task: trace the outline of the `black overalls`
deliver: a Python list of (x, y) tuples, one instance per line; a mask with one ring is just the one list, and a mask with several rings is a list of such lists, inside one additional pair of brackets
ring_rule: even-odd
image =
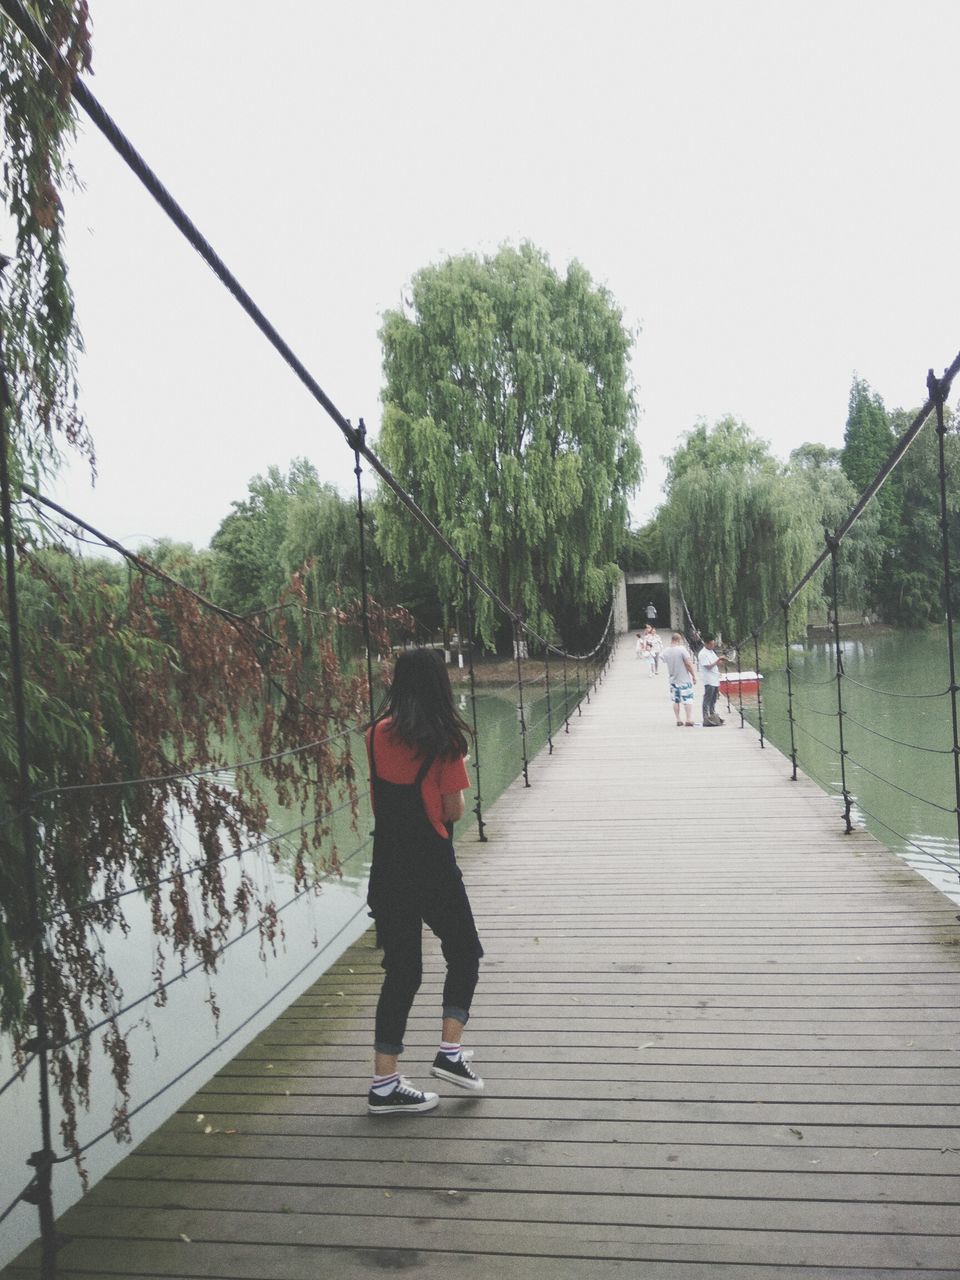
[(425, 813), (420, 787), (435, 757), (425, 759), (413, 784), (390, 783), (378, 776), (374, 751), (379, 721), (373, 724), (369, 739), (369, 753), (375, 812), (375, 830), (368, 895), (369, 910), (376, 922), (385, 976), (376, 1011), (375, 1050), (385, 1054), (402, 1054), (407, 1018), (422, 979), (422, 925), (424, 921), (439, 938), (447, 969), (443, 993), (443, 1015), (466, 1023), (478, 977), (478, 961), (483, 954), (450, 834), (441, 837)]

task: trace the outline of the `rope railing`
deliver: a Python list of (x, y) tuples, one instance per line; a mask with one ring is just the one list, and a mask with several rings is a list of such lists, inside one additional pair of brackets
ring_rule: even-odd
[(849, 750), (846, 754), (846, 761), (852, 766), (860, 769), (884, 784), (907, 796), (944, 813), (953, 815), (957, 813), (957, 806), (945, 806), (936, 801), (921, 795), (876, 772), (850, 755)]
[(952, 748), (939, 748), (911, 742), (885, 734), (874, 728), (865, 724), (854, 717), (847, 711), (847, 721), (875, 737), (879, 738), (898, 746), (928, 754), (943, 755), (952, 757), (953, 753)]
[[(335, 943), (360, 915), (366, 912), (365, 901), (327, 942), (324, 947), (315, 952), (294, 974), (226, 1035), (218, 1037), (216, 1044), (180, 1071), (163, 1086), (126, 1113), (128, 1121), (167, 1093), (250, 1025), (305, 973), (314, 966), (325, 950)], [(115, 1135), (116, 1126), (110, 1126), (82, 1145), (75, 1155), (81, 1156), (106, 1139)], [(310, 891), (304, 889), (276, 910), (283, 911), (304, 898)], [(65, 1163), (75, 1158), (74, 1152), (57, 1156), (55, 1163)]]
[[(202, 967), (207, 967), (207, 961), (203, 959), (181, 969), (175, 978), (155, 985), (111, 1016), (49, 1046), (50, 1052), (57, 1052), (69, 1046), (92, 1038), (97, 1032), (123, 1014), (155, 998), (176, 983)], [(127, 889), (87, 903), (52, 917), (52, 922), (66, 914), (79, 914), (99, 906), (115, 903), (126, 897), (141, 894), (148, 890), (210, 868), (210, 862), (204, 861), (195, 863), (167, 876), (151, 881), (142, 881)], [(268, 836), (244, 850), (223, 855), (216, 863), (222, 865), (267, 846), (287, 840), (298, 832), (331, 816), (350, 805), (349, 801), (335, 809), (282, 832)], [(370, 838), (365, 838), (337, 861), (338, 871), (370, 847)], [(21, 1066), (0, 1085), (0, 1097), (17, 1081), (37, 1055), (29, 1054)], [(222, 955), (233, 943), (255, 931), (252, 926), (226, 944), (216, 955)], [(326, 872), (325, 879), (335, 873), (332, 868)]]
[(219, 858), (199, 860), (164, 876), (139, 880), (127, 888), (96, 899), (91, 899), (64, 909), (47, 918), (46, 923), (53, 923), (60, 919), (79, 915), (161, 887), (176, 880), (182, 880), (199, 873), (237, 861), (248, 855), (287, 841), (294, 835), (325, 822), (353, 806), (353, 800), (346, 800), (341, 804), (281, 832), (263, 836), (254, 843), (242, 849), (223, 854)]

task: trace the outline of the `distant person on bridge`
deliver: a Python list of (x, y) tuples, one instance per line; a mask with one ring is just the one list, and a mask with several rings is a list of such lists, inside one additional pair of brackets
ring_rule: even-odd
[(484, 1091), (483, 1081), (474, 1073), (461, 1048), (462, 1033), (468, 1018), (483, 952), (453, 847), (452, 826), (465, 812), (464, 791), (470, 786), (465, 764), (469, 727), (455, 710), (449, 677), (439, 652), (419, 648), (399, 654), (391, 686), (378, 717), (367, 732), (375, 826), (368, 901), (383, 951), (384, 978), (375, 1016), (374, 1075), (368, 1095), (368, 1111), (375, 1115), (426, 1112), (438, 1106), (438, 1094), (419, 1090), (397, 1072), (408, 1015), (422, 979), (422, 927), (425, 922), (439, 938), (447, 969), (443, 992), (441, 1040), (431, 1071), (436, 1077), (477, 1093)]
[(650, 674), (655, 676), (658, 672), (660, 659), (663, 648), (663, 644), (658, 633), (651, 624), (648, 624), (647, 630), (648, 636), (648, 654), (651, 670)]
[[(669, 676), (669, 690), (677, 726), (693, 727), (692, 711), (694, 698), (693, 688), (696, 681), (696, 671), (692, 657), (684, 642), (683, 636), (675, 631), (671, 637), (671, 643), (663, 652), (660, 660), (666, 665)], [(681, 706), (684, 710), (685, 720), (681, 720)]]
[(704, 637), (704, 644), (698, 655), (698, 661), (703, 677), (702, 721), (705, 728), (722, 725), (723, 721), (716, 713), (716, 704), (719, 693), (720, 679), (720, 664), (724, 664), (728, 661), (727, 657), (716, 652), (716, 636), (709, 634)]
[(658, 671), (659, 657), (663, 647), (659, 636), (652, 625), (648, 623), (642, 632), (637, 632), (636, 656), (646, 658), (649, 664), (649, 673), (652, 677)]

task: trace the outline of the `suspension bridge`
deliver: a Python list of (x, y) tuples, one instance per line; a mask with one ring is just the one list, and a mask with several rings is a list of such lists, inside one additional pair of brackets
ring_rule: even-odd
[[(489, 813), (484, 844), (466, 827), (457, 842), (487, 953), (469, 1035), (488, 1088), (484, 1097), (444, 1096), (436, 1113), (387, 1120), (366, 1115), (370, 1030), (381, 971), (370, 933), (57, 1223), (67, 1242), (58, 1254), (58, 1274), (136, 1277), (360, 1278), (393, 1269), (427, 1277), (462, 1268), (489, 1277), (605, 1276), (778, 1278), (956, 1277), (960, 1272), (960, 930), (956, 905), (863, 830), (845, 833), (836, 802), (731, 718), (715, 732), (676, 733), (663, 684), (621, 643), (592, 698), (549, 754), (542, 752)], [(408, 1036), (407, 1073), (424, 1079), (433, 1051), (443, 961), (433, 946)], [(2, 1273), (5, 1280), (38, 1275), (36, 1246)]]
[[(342, 433), (355, 462), (362, 567), (364, 527), (361, 458), (463, 574), (463, 600), (482, 591), (513, 630), (522, 757), (520, 776), (493, 808), (482, 809), (477, 771), (476, 826), (463, 824), (458, 844), (487, 953), (470, 1036), (489, 1089), (484, 1097), (448, 1097), (430, 1116), (370, 1119), (365, 1110), (372, 1014), (381, 973), (369, 933), (54, 1224), (52, 1172), (70, 1157), (54, 1150), (49, 1096), (50, 1056), (116, 1022), (117, 1012), (63, 1040), (46, 1024), (44, 943), (55, 921), (43, 916), (39, 883), (26, 884), (32, 910), (36, 1032), (0, 1095), (38, 1066), (42, 1146), (29, 1160), (34, 1176), (0, 1212), (0, 1218), (37, 1205), (42, 1239), (1, 1273), (4, 1278), (71, 1276), (291, 1280), (337, 1272), (348, 1279), (394, 1269), (434, 1276), (467, 1262), (478, 1276), (801, 1277), (960, 1276), (957, 1203), (960, 1189), (960, 937), (956, 905), (856, 824), (850, 771), (871, 771), (850, 749), (839, 626), (838, 563), (844, 538), (936, 410), (948, 687), (931, 695), (949, 702), (952, 747), (898, 746), (936, 753), (952, 767), (953, 800), (918, 798), (960, 822), (960, 760), (944, 407), (960, 358), (928, 384), (929, 399), (819, 557), (744, 650), (759, 671), (761, 634), (783, 630), (790, 759), (764, 747), (763, 706), (757, 705), (760, 742), (733, 716), (713, 734), (676, 732), (663, 687), (624, 645), (576, 657), (553, 647), (495, 594), (368, 446), (365, 428), (346, 419), (78, 77), (69, 76), (70, 93)], [(810, 712), (836, 718), (839, 781), (814, 787), (794, 730), (813, 736), (794, 716), (790, 640), (805, 585), (832, 572), (836, 708)], [(31, 876), (38, 828), (31, 785), (22, 673), (12, 659), (20, 774), (14, 816)], [(422, 1076), (432, 1055), (441, 964), (434, 950), (411, 1028), (408, 1074)], [(545, 751), (528, 750), (522, 654), (544, 655)], [(12, 657), (17, 649), (16, 562), (10, 476), (0, 475)], [(156, 570), (26, 485), (35, 510), (60, 514), (145, 572)], [(0, 3), (52, 67), (61, 59), (18, 0)], [(199, 773), (85, 783), (63, 791), (197, 782)], [(370, 604), (360, 568), (368, 694), (373, 698)], [(139, 881), (114, 896), (154, 892), (178, 873)], [(75, 905), (80, 914), (114, 906), (110, 896)], [(63, 1145), (86, 1152), (110, 1135), (100, 1136)], [(174, 977), (129, 1005), (166, 992)], [(301, 743), (270, 759), (297, 757)]]

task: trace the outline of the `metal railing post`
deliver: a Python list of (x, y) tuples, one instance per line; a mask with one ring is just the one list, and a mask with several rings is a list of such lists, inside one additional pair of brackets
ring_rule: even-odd
[(475, 674), (473, 655), (473, 633), (474, 623), (471, 580), (468, 557), (463, 571), (466, 620), (470, 693), (474, 734), (473, 749), (473, 759), (476, 782), (475, 802), (473, 810), (477, 820), (478, 835), (480, 842), (486, 842), (485, 825), (482, 815), (480, 740), (478, 725)]
[(737, 661), (738, 683), (738, 710), (740, 718), (740, 728), (743, 729), (746, 723), (743, 704), (743, 688), (741, 658), (741, 649), (739, 644), (736, 649)]
[(567, 663), (567, 658), (566, 649), (563, 652), (563, 673), (564, 695), (564, 715), (565, 733), (569, 735), (569, 710), (570, 702), (568, 688)]
[(940, 518), (944, 600), (947, 638), (953, 742), (952, 746), (955, 790), (955, 806), (958, 834), (958, 848), (960, 848), (960, 730), (958, 718), (958, 690), (954, 634), (953, 584), (950, 541), (945, 440), (946, 432), (944, 409), (947, 387), (929, 370), (927, 387), (936, 404), (940, 495)]
[(839, 578), (838, 569), (839, 541), (835, 535), (827, 534), (826, 540), (831, 556), (832, 606), (836, 668), (839, 751), (841, 774), (841, 785), (844, 803), (845, 833), (850, 834), (853, 829), (851, 818), (852, 799), (847, 787), (846, 770), (846, 752), (844, 734), (844, 711), (842, 693), (843, 661), (839, 625)]
[(369, 712), (371, 723), (375, 717), (372, 656), (365, 532), (365, 524), (361, 480), (362, 471), (360, 457), (366, 434), (365, 422), (361, 417), (358, 427), (353, 431), (353, 448), (355, 460), (354, 472), (356, 477), (361, 589), (362, 621), (363, 634), (366, 653)]
[(761, 748), (765, 748), (763, 714), (762, 689), (759, 654), (759, 632), (754, 630), (753, 635), (755, 659), (755, 670), (757, 677), (757, 695), (758, 723)]
[(784, 637), (787, 685), (788, 713), (788, 719), (790, 731), (790, 756), (792, 764), (791, 780), (797, 781), (797, 759), (793, 705), (792, 680), (792, 671), (790, 661), (789, 612), (789, 604), (783, 600)]
[(544, 650), (545, 678), (545, 684), (547, 719), (547, 728), (548, 754), (552, 755), (554, 749), (552, 731), (552, 712), (549, 665), (549, 645), (545, 645)]
[(530, 786), (528, 770), (527, 736), (524, 703), (523, 698), (523, 682), (519, 625), (516, 617), (513, 617), (513, 626), (514, 644), (518, 675), (518, 712), (521, 737), (522, 767), (525, 788)]

